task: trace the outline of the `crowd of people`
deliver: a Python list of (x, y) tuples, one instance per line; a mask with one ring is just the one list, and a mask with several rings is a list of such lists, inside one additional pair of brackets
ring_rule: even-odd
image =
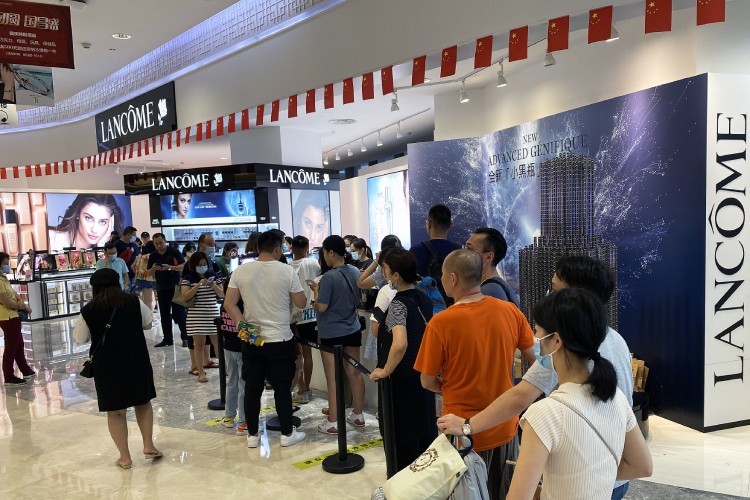
[[(177, 324), (184, 346), (191, 349), (191, 374), (206, 383), (206, 369), (214, 367), (209, 345), (218, 353), (216, 319), (231, 325), (222, 329), (227, 378), (226, 412), (221, 424), (245, 436), (250, 449), (260, 445), (259, 418), (263, 390), (272, 389), (281, 429), (280, 446), (293, 446), (307, 437), (293, 425), (293, 405), (310, 402), (313, 359), (310, 343), (325, 347), (340, 346), (356, 362), (362, 351), (372, 350), (377, 361), (370, 380), (391, 379), (394, 426), (384, 430), (383, 393), (378, 386), (380, 433), (393, 432), (384, 442), (399, 471), (422, 455), (439, 432), (470, 437), (487, 468), (490, 498), (623, 498), (628, 488), (628, 479), (651, 475), (652, 460), (631, 408), (633, 386), (628, 345), (607, 323), (605, 305), (615, 289), (614, 273), (605, 263), (586, 256), (567, 256), (557, 260), (549, 294), (533, 307), (534, 332), (520, 308), (516, 293), (497, 271), (509, 247), (503, 235), (495, 228), (477, 228), (462, 245), (447, 238), (453, 219), (448, 206), (432, 206), (425, 223), (429, 238), (406, 250), (394, 234), (384, 238), (375, 256), (365, 240), (352, 235), (325, 237), (315, 249), (306, 236), (286, 237), (279, 229), (251, 235), (245, 248), (247, 262), (231, 269), (240, 248), (228, 242), (218, 254), (213, 237), (207, 233), (182, 252), (170, 245), (162, 233), (137, 235), (135, 227), (126, 227), (105, 246), (105, 255), (91, 279), (95, 299), (82, 309), (74, 334), (80, 343), (92, 339), (91, 353), (96, 355), (94, 376), (100, 410), (107, 412), (110, 432), (120, 454), (116, 465), (130, 468), (125, 410), (134, 406), (147, 460), (162, 456), (151, 440), (153, 377), (144, 338), (132, 333), (150, 327), (157, 303), (163, 337), (156, 347), (173, 346), (173, 321)], [(6, 331), (6, 353), (2, 361), (7, 383), (19, 383), (12, 374), (14, 361), (26, 378), (34, 373), (13, 347), (19, 311), (29, 310), (0, 276), (0, 326)], [(328, 400), (318, 431), (330, 435), (339, 434), (333, 353), (321, 350)], [(344, 365), (353, 400), (346, 424), (364, 428), (365, 380), (350, 362)], [(529, 367), (518, 384), (513, 375), (514, 360), (520, 355)], [(440, 295), (425, 293), (425, 278), (432, 278)], [(240, 341), (238, 330), (258, 336), (263, 342)], [(442, 395), (443, 411), (436, 415), (436, 395)], [(120, 366), (135, 359), (140, 369)], [(126, 381), (117, 375), (122, 369), (132, 374)], [(7, 265), (8, 255), (0, 253), (0, 264)]]

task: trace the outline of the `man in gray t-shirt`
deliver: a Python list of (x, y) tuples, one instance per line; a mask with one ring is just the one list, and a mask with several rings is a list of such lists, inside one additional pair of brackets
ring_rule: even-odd
[(519, 299), (515, 292), (499, 275), (497, 267), (507, 253), (507, 243), (503, 235), (496, 229), (483, 227), (476, 230), (472, 233), (466, 242), (466, 248), (475, 251), (481, 256), (483, 266), (481, 288), (483, 294), (513, 303), (519, 307)]

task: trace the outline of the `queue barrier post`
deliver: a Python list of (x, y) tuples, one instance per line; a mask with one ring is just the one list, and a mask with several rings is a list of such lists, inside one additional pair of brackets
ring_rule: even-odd
[(398, 472), (396, 460), (395, 431), (395, 420), (393, 410), (393, 404), (392, 381), (389, 376), (379, 380), (381, 395), (381, 415), (383, 431), (383, 440), (386, 462), (386, 468), (387, 478), (390, 478)]
[(226, 369), (223, 345), (223, 338), (221, 330), (221, 318), (217, 318), (213, 321), (217, 327), (218, 350), (217, 354), (219, 361), (220, 398), (209, 401), (208, 406), (209, 410), (225, 410), (226, 394)]
[(338, 453), (323, 460), (322, 467), (324, 471), (335, 474), (345, 474), (355, 472), (363, 468), (365, 461), (363, 457), (357, 454), (348, 453), (347, 449), (346, 432), (346, 424), (344, 394), (343, 379), (344, 375), (343, 356), (343, 346), (334, 346), (336, 405), (337, 412), (338, 446)]

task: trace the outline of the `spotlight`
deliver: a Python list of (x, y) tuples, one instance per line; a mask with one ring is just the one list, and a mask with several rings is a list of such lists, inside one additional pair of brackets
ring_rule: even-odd
[(336, 151), (335, 160), (338, 161), (342, 160), (341, 159), (340, 155), (337, 149)]
[(462, 86), (460, 92), (460, 96), (459, 100), (461, 104), (466, 103), (470, 101), (470, 99), (467, 94), (465, 89), (465, 85), (463, 81), (462, 82)]
[(364, 138), (362, 138), (361, 141), (361, 146), (360, 151), (362, 152), (366, 152), (367, 150), (367, 149), (364, 143)]
[(500, 71), (498, 71), (496, 87), (499, 88), (505, 87), (509, 84), (504, 76), (504, 73), (502, 63), (500, 63)]
[(347, 156), (351, 157), (352, 155), (353, 157), (353, 153), (352, 151), (350, 143), (348, 146), (347, 144)]
[(328, 155), (325, 155), (323, 161), (323, 165), (329, 165), (329, 160)]
[(119, 164), (116, 168), (116, 174), (120, 174), (120, 169)]
[(611, 37), (605, 41), (610, 42), (615, 41), (619, 39), (620, 37), (618, 30), (616, 28), (614, 23), (612, 24), (611, 33)]
[(400, 121), (397, 125), (397, 129), (396, 136), (397, 139), (401, 139), (403, 136), (402, 131), (401, 133)]
[(379, 130), (378, 132), (378, 138), (376, 144), (377, 147), (379, 147), (383, 146), (383, 142), (381, 138), (381, 134)]
[(556, 64), (556, 61), (552, 54), (548, 53), (547, 53), (544, 59), (544, 67), (547, 67), (552, 66)]
[(398, 103), (398, 97), (396, 92), (394, 90), (394, 96), (392, 99), (391, 108), (391, 112), (396, 112), (400, 110)]

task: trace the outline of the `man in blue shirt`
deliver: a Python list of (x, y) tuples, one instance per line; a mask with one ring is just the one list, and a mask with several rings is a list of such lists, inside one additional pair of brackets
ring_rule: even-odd
[(105, 256), (103, 259), (99, 259), (96, 264), (96, 269), (108, 268), (112, 269), (118, 273), (121, 288), (125, 289), (129, 284), (128, 268), (124, 260), (118, 257), (116, 247), (112, 244), (108, 242), (105, 246)]
[(155, 276), (155, 285), (163, 335), (163, 340), (154, 347), (173, 346), (172, 317), (179, 326), (183, 343), (187, 342), (186, 318), (187, 312), (185, 308), (172, 302), (173, 297), (181, 276), (185, 261), (180, 251), (167, 244), (164, 234), (156, 233), (152, 238), (157, 251), (150, 253), (147, 269)]

